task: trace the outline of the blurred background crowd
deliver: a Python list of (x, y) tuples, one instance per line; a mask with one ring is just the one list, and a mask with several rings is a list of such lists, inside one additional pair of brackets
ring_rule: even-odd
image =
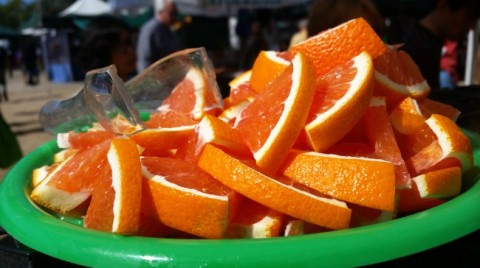
[[(34, 87), (42, 83), (67, 83), (83, 81), (86, 71), (114, 64), (121, 78), (127, 80), (140, 72), (154, 62), (174, 52), (185, 48), (204, 47), (213, 63), (222, 95), (228, 95), (228, 82), (240, 73), (251, 68), (256, 57), (261, 50), (283, 51), (313, 35), (357, 17), (363, 17), (386, 43), (392, 45), (401, 44), (417, 63), (433, 91), (444, 91), (477, 84), (480, 80), (477, 56), (480, 9), (480, 0), (390, 0), (280, 0), (276, 1), (262, 0), (82, 0), (0, 0), (0, 101), (8, 101), (8, 81), (15, 72), (22, 72), (26, 87)], [(41, 77), (46, 77), (47, 81), (42, 81)]]
[(300, 0), (265, 1), (153, 0), (55, 0), (51, 1), (31, 0), (0, 0), (0, 27), (1, 67), (7, 78), (16, 69), (23, 70), (27, 84), (33, 86), (40, 82), (38, 78), (40, 72), (46, 72), (50, 82), (59, 83), (83, 80), (86, 71), (112, 64), (116, 65), (122, 78), (128, 79), (155, 61), (177, 50), (192, 47), (205, 47), (215, 66), (221, 89), (238, 72), (251, 68), (256, 56), (260, 50), (286, 50), (291, 45), (319, 32), (356, 17), (364, 17), (388, 44), (405, 43), (404, 47), (418, 63), (432, 88), (452, 88), (463, 82), (468, 74), (468, 83), (476, 83), (480, 78), (467, 69), (469, 33), (476, 34), (476, 23), (478, 16), (478, 0), (427, 0), (423, 1), (405, 0), (382, 1), (378, 0)]

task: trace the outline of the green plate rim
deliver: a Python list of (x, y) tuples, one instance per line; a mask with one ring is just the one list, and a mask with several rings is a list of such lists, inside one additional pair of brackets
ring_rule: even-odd
[[(50, 163), (53, 154), (58, 151), (55, 140), (44, 144), (19, 161), (4, 178), (0, 185), (0, 225), (17, 240), (31, 248), (56, 258), (77, 264), (92, 267), (105, 265), (125, 267), (176, 266), (242, 267), (263, 266), (281, 267), (304, 266), (359, 266), (383, 262), (423, 251), (454, 240), (480, 229), (480, 210), (477, 205), (480, 201), (480, 183), (477, 170), (471, 187), (459, 196), (437, 207), (388, 222), (358, 228), (292, 237), (261, 239), (232, 239), (228, 240), (174, 239), (126, 236), (89, 230), (68, 222), (60, 220), (41, 209), (27, 197), (30, 189), (31, 171), (35, 168)], [(470, 139), (474, 150), (475, 168), (480, 168), (480, 135), (471, 131), (463, 130)]]

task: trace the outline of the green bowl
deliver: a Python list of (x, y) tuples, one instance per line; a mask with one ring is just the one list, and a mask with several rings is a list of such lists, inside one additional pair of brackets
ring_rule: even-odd
[[(0, 185), (0, 225), (17, 240), (30, 247), (51, 256), (70, 262), (91, 267), (103, 266), (132, 267), (170, 266), (247, 267), (267, 266), (272, 267), (316, 266), (358, 266), (377, 263), (398, 258), (426, 250), (462, 237), (480, 228), (480, 183), (477, 179), (478, 172), (469, 180), (470, 184), (461, 195), (437, 207), (391, 221), (368, 226), (316, 234), (288, 237), (261, 239), (241, 239), (219, 240), (154, 238), (118, 235), (85, 229), (73, 220), (59, 218), (41, 209), (29, 199), (31, 173), (33, 169), (50, 163), (54, 153), (58, 151), (55, 141), (43, 145), (28, 155), (12, 168)], [(475, 169), (480, 168), (480, 135), (466, 130), (474, 149)]]

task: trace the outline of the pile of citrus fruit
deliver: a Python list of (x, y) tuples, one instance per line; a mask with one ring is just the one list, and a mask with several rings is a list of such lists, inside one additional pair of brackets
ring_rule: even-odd
[(453, 107), (428, 98), (430, 88), (410, 56), (396, 47), (385, 45), (365, 21), (360, 17), (312, 37), (286, 51), (261, 51), (251, 69), (230, 82), (230, 95), (221, 101), (194, 68), (145, 123), (147, 129), (129, 136), (116, 135), (97, 126), (84, 133), (60, 133), (56, 141), (63, 150), (55, 155), (53, 164), (36, 169), (33, 174), (31, 199), (45, 208), (66, 215), (83, 217), (86, 228), (123, 234), (162, 237), (235, 238), (254, 238), (295, 235), (336, 230), (376, 223), (433, 207), (461, 193), (462, 177), (471, 170), (473, 159), (470, 141), (455, 122), (460, 112)]

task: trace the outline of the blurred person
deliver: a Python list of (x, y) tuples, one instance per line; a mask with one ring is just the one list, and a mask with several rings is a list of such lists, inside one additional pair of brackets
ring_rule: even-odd
[(312, 4), (308, 16), (308, 23), (307, 28), (308, 36), (313, 36), (323, 31), (334, 27), (355, 18), (363, 17), (380, 36), (383, 36), (385, 28), (385, 21), (375, 5), (369, 0), (315, 0)]
[(445, 89), (452, 89), (456, 87), (458, 80), (458, 52), (457, 54), (458, 42), (456, 41), (446, 40), (442, 49), (440, 65), (440, 71), (439, 75), (440, 83), (440, 88)]
[(258, 21), (254, 21), (251, 26), (251, 32), (247, 41), (244, 51), (240, 60), (240, 67), (239, 65), (240, 70), (247, 70), (252, 68), (255, 61), (259, 53), (263, 50), (268, 50), (269, 46), (264, 34), (263, 30), (262, 23)]
[(432, 2), (432, 8), (425, 16), (418, 20), (405, 18), (400, 19), (397, 21), (393, 20), (388, 32), (388, 43), (403, 43), (402, 49), (409, 53), (418, 66), (433, 91), (437, 91), (440, 87), (439, 76), (441, 63), (442, 51), (445, 40), (449, 40), (462, 42), (466, 37), (469, 30), (474, 28), (479, 17), (480, 13), (480, 1), (476, 0), (437, 0)]
[(162, 58), (172, 53), (182, 49), (183, 47), (177, 34), (172, 29), (175, 23), (177, 12), (175, 3), (171, 0), (154, 0), (154, 8), (155, 12), (154, 17), (147, 22), (141, 27), (138, 39), (137, 48), (137, 71), (140, 72), (153, 63)]
[(39, 48), (34, 37), (32, 36), (28, 36), (24, 44), (22, 51), (22, 58), (25, 68), (28, 77), (27, 84), (33, 86), (39, 84)]
[(86, 72), (93, 69), (102, 68), (113, 64), (116, 67), (118, 76), (126, 81), (134, 75), (136, 70), (136, 56), (132, 31), (126, 23), (117, 18), (109, 16), (103, 16), (92, 19), (82, 34), (82, 42), (77, 57), (78, 63), (85, 73)]
[(302, 19), (297, 23), (298, 31), (294, 33), (292, 37), (291, 38), (289, 46), (290, 47), (307, 39), (308, 35), (307, 28), (308, 23), (308, 19)]
[(0, 102), (1, 102), (3, 98), (5, 101), (8, 101), (8, 97), (7, 86), (6, 76), (8, 64), (8, 60), (7, 51), (4, 47), (0, 47)]

